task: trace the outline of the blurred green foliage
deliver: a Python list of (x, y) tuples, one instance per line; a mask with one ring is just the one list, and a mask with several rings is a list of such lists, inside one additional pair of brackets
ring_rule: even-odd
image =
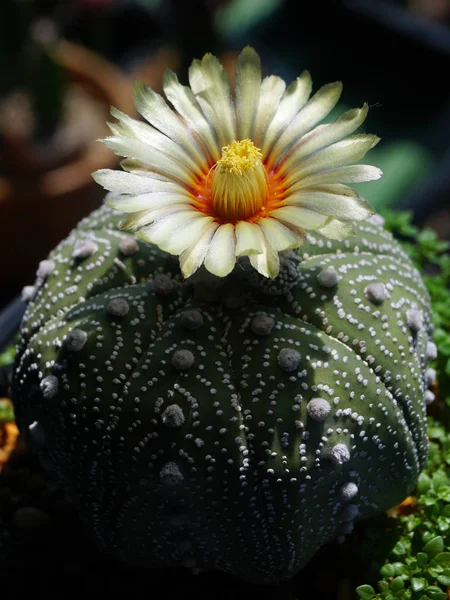
[(214, 21), (215, 30), (218, 35), (224, 37), (230, 37), (244, 35), (248, 29), (256, 26), (263, 21), (282, 5), (282, 0), (259, 0), (256, 2), (253, 0), (232, 0), (223, 4), (216, 10)]
[[(381, 141), (379, 145), (371, 151), (365, 161), (378, 167), (384, 172), (381, 179), (368, 185), (356, 184), (352, 187), (357, 190), (360, 195), (370, 202), (373, 207), (378, 211), (398, 205), (404, 196), (428, 176), (431, 172), (434, 162), (432, 155), (424, 146), (412, 140), (401, 139), (393, 141), (385, 142)], [(371, 130), (366, 126), (365, 130)]]

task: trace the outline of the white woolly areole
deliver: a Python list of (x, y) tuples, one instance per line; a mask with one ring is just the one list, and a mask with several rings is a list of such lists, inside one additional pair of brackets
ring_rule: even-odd
[(309, 416), (314, 420), (321, 422), (325, 420), (331, 411), (331, 406), (329, 402), (325, 399), (319, 398), (312, 398), (307, 405), (307, 411)]
[(335, 287), (338, 283), (340, 278), (336, 270), (332, 267), (327, 267), (320, 272), (317, 277), (317, 280), (320, 286), (324, 288), (331, 288)]
[(407, 324), (413, 333), (416, 333), (422, 329), (423, 325), (423, 314), (420, 310), (413, 308), (407, 310), (406, 315)]
[(39, 263), (39, 266), (36, 273), (36, 276), (40, 278), (44, 278), (51, 274), (55, 268), (55, 264), (53, 260), (44, 260)]
[(435, 394), (430, 390), (426, 390), (424, 394), (424, 401), (426, 406), (427, 406), (434, 402), (435, 398)]
[(436, 370), (430, 367), (430, 368), (427, 369), (426, 374), (426, 382), (428, 386), (430, 386), (434, 384), (436, 380)]
[(87, 258), (93, 255), (98, 250), (98, 246), (94, 241), (90, 240), (80, 240), (76, 244), (72, 253), (72, 258), (78, 258), (82, 259)]
[(386, 286), (382, 283), (372, 283), (365, 288), (364, 293), (367, 299), (373, 303), (379, 305), (383, 303), (387, 296)]
[(161, 417), (163, 423), (170, 427), (179, 427), (185, 423), (185, 417), (183, 411), (178, 404), (173, 404), (166, 407)]
[(30, 301), (33, 297), (37, 289), (33, 286), (24, 286), (21, 292), (21, 297), (24, 302), (26, 302)]
[(263, 314), (259, 314), (252, 319), (251, 326), (252, 331), (257, 335), (265, 336), (269, 335), (274, 325), (274, 319), (267, 315)]
[(175, 368), (179, 370), (185, 370), (190, 368), (194, 363), (195, 359), (194, 355), (190, 350), (186, 349), (181, 349), (174, 352), (172, 359), (172, 363)]
[(172, 487), (181, 485), (184, 481), (184, 477), (180, 469), (177, 464), (173, 462), (169, 462), (161, 469), (160, 473), (160, 477), (163, 484), (167, 485)]
[(431, 341), (430, 340), (427, 344), (427, 356), (428, 360), (435, 360), (437, 357), (437, 347), (435, 343)]
[(342, 465), (350, 459), (350, 453), (348, 447), (342, 443), (338, 443), (331, 449), (330, 456), (332, 462), (336, 465)]
[(353, 499), (358, 493), (358, 486), (353, 482), (347, 482), (342, 485), (339, 490), (339, 499), (343, 502), (347, 502)]
[(123, 298), (116, 298), (111, 300), (108, 304), (107, 311), (110, 315), (118, 317), (123, 317), (127, 315), (129, 311), (129, 305), (127, 301)]
[(195, 330), (198, 329), (204, 325), (204, 319), (201, 313), (197, 310), (186, 310), (181, 317), (181, 322), (184, 328), (191, 330)]
[(139, 250), (139, 246), (136, 240), (133, 236), (126, 236), (120, 241), (119, 245), (119, 249), (121, 253), (125, 256), (131, 256), (135, 254)]
[(57, 377), (53, 375), (49, 375), (41, 381), (40, 386), (41, 391), (44, 398), (51, 398), (57, 394), (58, 388), (59, 383)]
[(74, 329), (67, 335), (64, 341), (67, 350), (76, 352), (81, 350), (84, 346), (88, 338), (88, 333), (80, 329)]
[(300, 353), (296, 350), (292, 348), (283, 348), (279, 353), (277, 359), (278, 364), (283, 371), (288, 372), (296, 370), (298, 368), (301, 358)]

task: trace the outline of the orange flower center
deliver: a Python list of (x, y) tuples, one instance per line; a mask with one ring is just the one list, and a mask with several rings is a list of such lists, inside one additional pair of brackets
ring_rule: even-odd
[(195, 185), (191, 188), (193, 203), (197, 210), (213, 218), (222, 224), (229, 223), (235, 224), (240, 221), (257, 222), (262, 218), (270, 216), (270, 212), (281, 206), (286, 196), (286, 189), (283, 178), (280, 174), (279, 166), (270, 169), (264, 160), (262, 153), (249, 138), (239, 141), (234, 141), (229, 145), (222, 148), (222, 157), (214, 164), (196, 181)]
[(267, 202), (269, 191), (266, 171), (262, 162), (262, 153), (248, 138), (240, 141), (234, 141), (230, 144), (222, 148), (222, 154), (221, 158), (214, 167), (211, 189), (211, 195), (212, 213), (224, 222), (236, 222), (242, 220), (247, 220), (258, 214)]

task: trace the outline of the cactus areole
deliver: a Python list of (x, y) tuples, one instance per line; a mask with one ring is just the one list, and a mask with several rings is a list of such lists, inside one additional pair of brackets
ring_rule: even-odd
[(14, 381), (14, 405), (19, 427), (57, 477), (99, 545), (106, 551), (130, 563), (160, 567), (182, 565), (201, 569), (216, 568), (259, 583), (291, 578), (324, 543), (351, 531), (354, 522), (395, 505), (413, 490), (427, 454), (425, 399), (427, 388), (427, 364), (436, 349), (431, 341), (430, 301), (420, 276), (400, 247), (375, 219), (358, 225), (356, 235), (341, 243), (312, 237), (299, 249), (282, 254), (280, 275), (272, 281), (261, 276), (243, 259), (226, 279), (217, 278), (201, 270), (197, 275), (184, 281), (175, 258), (119, 230), (121, 215), (106, 205), (86, 219), (51, 254), (38, 279), (22, 325)]

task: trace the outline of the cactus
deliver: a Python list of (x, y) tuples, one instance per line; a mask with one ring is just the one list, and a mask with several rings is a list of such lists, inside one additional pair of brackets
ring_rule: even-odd
[(395, 505), (412, 491), (427, 457), (426, 403), (432, 401), (427, 364), (434, 356), (429, 296), (417, 270), (377, 217), (355, 225), (356, 235), (340, 243), (311, 235), (302, 247), (281, 254), (279, 277), (272, 280), (262, 277), (242, 258), (228, 277), (220, 279), (201, 269), (189, 279), (182, 278), (177, 260), (151, 244), (119, 230), (122, 214), (105, 205), (86, 219), (40, 265), (21, 329), (13, 383), (15, 413), (20, 429), (68, 494), (99, 547), (124, 561), (156, 567), (181, 565), (198, 569), (219, 569), (257, 583), (290, 579), (326, 542), (351, 532), (355, 522)]

